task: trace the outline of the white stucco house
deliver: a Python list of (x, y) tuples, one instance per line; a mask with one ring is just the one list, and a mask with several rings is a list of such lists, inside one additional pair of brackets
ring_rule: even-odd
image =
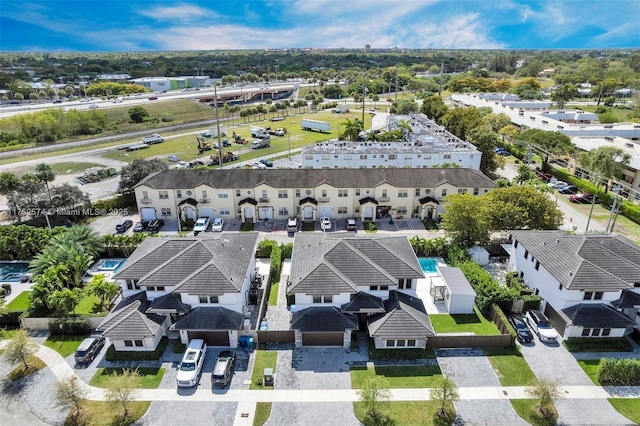
[(581, 337), (620, 337), (630, 333), (634, 327), (640, 327), (639, 309), (640, 305), (640, 247), (624, 237), (617, 235), (571, 235), (564, 231), (511, 231), (512, 241), (509, 264), (509, 269), (518, 273), (528, 287), (542, 298), (541, 310), (546, 314), (562, 338)]

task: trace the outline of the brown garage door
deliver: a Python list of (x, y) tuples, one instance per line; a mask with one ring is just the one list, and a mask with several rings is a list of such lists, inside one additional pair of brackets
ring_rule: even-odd
[(302, 336), (302, 340), (303, 346), (342, 346), (343, 344), (344, 333), (340, 332), (305, 332)]
[(546, 305), (544, 314), (545, 314), (559, 335), (563, 336), (564, 335), (566, 324), (567, 324), (565, 318), (559, 313), (548, 303)]
[(203, 339), (208, 346), (229, 346), (229, 333), (226, 331), (189, 331), (189, 340), (196, 339)]

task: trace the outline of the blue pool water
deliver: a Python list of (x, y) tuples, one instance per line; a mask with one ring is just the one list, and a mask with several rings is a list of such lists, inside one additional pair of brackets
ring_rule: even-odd
[(106, 259), (102, 261), (102, 263), (97, 267), (98, 271), (111, 271), (115, 272), (124, 264), (125, 260), (126, 259)]
[(434, 258), (418, 258), (421, 267), (423, 271), (423, 272), (433, 274), (437, 273), (437, 260)]
[(0, 282), (19, 282), (20, 276), (23, 274), (28, 272), (28, 262), (0, 262)]

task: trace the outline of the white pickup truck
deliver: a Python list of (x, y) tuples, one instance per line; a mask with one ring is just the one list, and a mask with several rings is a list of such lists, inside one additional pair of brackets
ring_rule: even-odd
[(209, 226), (210, 222), (210, 218), (205, 216), (201, 216), (203, 217), (199, 217), (194, 225), (193, 229), (194, 235), (196, 235), (201, 232), (206, 232), (206, 231)]
[(156, 144), (164, 142), (164, 138), (161, 135), (157, 134), (153, 134), (148, 136), (143, 136), (142, 141), (145, 144), (151, 145), (152, 144)]

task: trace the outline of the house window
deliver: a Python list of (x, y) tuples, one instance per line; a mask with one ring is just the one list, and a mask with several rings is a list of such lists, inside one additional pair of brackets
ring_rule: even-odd
[(442, 195), (440, 196), (445, 197), (447, 194), (447, 189), (445, 188), (446, 189), (442, 189)]
[(143, 345), (143, 340), (134, 340), (134, 343), (136, 347), (143, 347), (144, 343)]
[(241, 190), (237, 189), (236, 190), (236, 197), (241, 197)]
[(126, 347), (133, 347), (134, 343), (133, 345), (133, 340), (124, 340), (124, 343)]
[(278, 198), (280, 199), (284, 199), (288, 198), (288, 190), (278, 190)]
[(475, 196), (479, 195), (479, 188), (473, 188), (473, 195)]
[(387, 340), (386, 343), (386, 347), (395, 347), (395, 340)]
[(362, 160), (366, 160), (367, 159), (367, 155), (366, 154), (362, 154), (358, 157)]
[(360, 189), (355, 189), (355, 196), (358, 196), (356, 197), (360, 196)]
[(358, 214), (360, 213), (360, 209), (359, 207), (355, 207), (354, 212), (354, 214)]
[(180, 190), (176, 190), (176, 198), (182, 198), (182, 191)]
[(593, 337), (599, 337), (600, 335), (601, 329), (595, 328), (597, 329), (593, 329), (591, 335)]
[(586, 328), (582, 330), (581, 336), (584, 337), (588, 337), (590, 334), (591, 329), (588, 329)]
[(301, 196), (301, 190), (299, 189), (295, 189), (295, 196), (296, 198), (300, 198)]
[(407, 207), (405, 206), (399, 206), (401, 207), (397, 207), (397, 213), (401, 215), (403, 215), (407, 214)]
[(338, 214), (347, 214), (348, 212), (347, 207), (338, 207)]
[(205, 199), (209, 198), (207, 196), (207, 192), (206, 190), (202, 190), (202, 199)]
[(608, 336), (610, 335), (611, 329), (607, 328), (603, 329), (602, 330), (602, 334), (601, 334), (603, 337)]
[(519, 275), (520, 278), (524, 278), (524, 273), (522, 270)]
[(305, 155), (305, 160), (313, 160), (313, 156), (311, 155)]
[(373, 285), (375, 286), (370, 286), (370, 290), (373, 291), (377, 291), (379, 290), (384, 291), (388, 290), (388, 286), (387, 285), (383, 285), (377, 286), (379, 285)]
[(138, 286), (138, 280), (128, 280), (126, 281), (127, 289), (132, 290), (136, 289), (140, 289), (140, 286)]
[(405, 347), (406, 345), (406, 341), (404, 340), (397, 340), (397, 347)]
[(416, 188), (414, 194), (415, 197), (420, 196), (420, 188)]
[(332, 295), (314, 295), (313, 298), (313, 303), (315, 304), (328, 303), (332, 303)]
[(280, 207), (278, 211), (278, 214), (281, 216), (288, 216), (288, 208), (286, 207)]
[(323, 198), (327, 198), (327, 190), (323, 189), (321, 192), (321, 197)]
[(465, 194), (467, 193), (467, 189), (458, 189), (458, 194)]
[(161, 208), (161, 215), (164, 216), (170, 216), (171, 214), (171, 209), (169, 208)]
[(591, 300), (593, 296), (593, 292), (585, 292), (583, 298), (583, 300)]
[(148, 195), (148, 191), (142, 191), (143, 199), (149, 199)]
[(388, 159), (392, 160), (396, 160), (397, 159), (397, 155), (395, 154), (389, 154)]
[(218, 296), (199, 295), (198, 297), (199, 299), (199, 303), (206, 304), (215, 304), (219, 303), (218, 298)]
[(329, 155), (325, 154), (326, 155), (322, 155), (321, 159), (325, 161), (329, 160)]
[(402, 278), (398, 280), (398, 288), (401, 289), (411, 289), (412, 287), (412, 283), (411, 279), (402, 279)]
[(268, 190), (262, 190), (262, 194), (261, 198), (268, 198), (267, 191)]
[(167, 199), (169, 198), (168, 191), (165, 190), (157, 192), (159, 193), (159, 199)]
[(525, 260), (528, 259), (528, 250), (525, 250), (524, 258)]
[(382, 192), (381, 198), (382, 197), (388, 197), (387, 193), (387, 189), (383, 189)]
[(416, 345), (416, 340), (414, 339), (410, 339), (408, 340), (407, 341), (407, 347), (415, 347)]
[(399, 189), (398, 192), (398, 197), (401, 198), (407, 198), (408, 196), (408, 190), (406, 189)]
[(219, 191), (218, 194), (218, 198), (223, 199), (229, 198), (228, 197), (228, 192), (226, 191)]
[(539, 270), (540, 264), (540, 262), (538, 261), (536, 261), (535, 268), (536, 271)]
[(451, 159), (451, 155), (450, 154), (446, 154), (442, 157), (445, 159)]
[(348, 197), (348, 190), (338, 190), (338, 197)]
[(603, 296), (603, 292), (595, 292), (594, 294), (594, 298), (592, 299), (597, 300), (602, 300)]
[(516, 248), (518, 248), (518, 244), (517, 240), (514, 240), (514, 248), (518, 249)]
[(230, 213), (230, 209), (228, 208), (222, 208), (220, 209), (219, 210), (219, 214), (222, 215), (227, 215), (227, 217)]

